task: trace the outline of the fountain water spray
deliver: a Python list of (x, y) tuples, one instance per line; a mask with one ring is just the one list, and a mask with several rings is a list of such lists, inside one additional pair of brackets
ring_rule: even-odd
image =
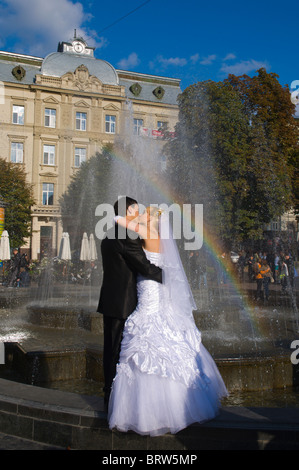
[[(213, 193), (203, 201), (192, 201), (192, 191), (197, 182), (193, 157), (185, 161), (186, 172), (182, 176), (181, 194), (187, 194), (184, 201), (174, 193), (167, 160), (165, 165), (165, 140), (150, 138), (148, 132), (139, 133), (134, 129), (131, 103), (129, 101), (123, 115), (124, 128), (115, 140), (113, 150), (110, 154), (108, 179), (105, 183), (106, 191), (102, 200), (89, 200), (96, 192), (92, 190), (99, 185), (94, 172), (88, 171), (86, 184), (76, 214), (68, 214), (74, 230), (70, 236), (72, 248), (72, 263), (79, 259), (80, 247), (83, 233), (96, 232), (96, 223), (89, 230), (80, 223), (87, 208), (91, 210), (96, 221), (104, 215), (103, 208), (112, 207), (120, 195), (128, 195), (137, 200), (141, 207), (152, 205), (171, 207), (176, 204), (183, 216), (180, 220), (182, 238), (177, 239), (183, 262), (192, 287), (197, 307), (194, 318), (202, 334), (203, 342), (215, 359), (230, 390), (272, 388), (274, 381), (290, 386), (290, 345), (297, 333), (298, 313), (294, 297), (291, 303), (285, 298), (274, 310), (272, 305), (252, 305), (250, 289), (242, 289), (235, 276), (228, 273), (221, 262), (214, 240), (205, 229), (202, 234), (192, 214), (196, 204), (201, 207), (203, 214), (211, 209), (214, 200)], [(69, 278), (61, 279), (63, 264), (59, 257), (50, 258), (37, 284), (33, 283), (30, 289), (17, 292), (19, 301), (16, 309), (10, 305), (8, 319), (6, 305), (2, 310), (1, 315), (3, 320), (0, 329), (0, 340), (8, 338), (7, 333), (26, 350), (35, 352), (43, 350), (49, 353), (47, 366), (50, 370), (50, 358), (54, 361), (53, 350), (58, 354), (57, 362), (69, 353), (81, 359), (82, 350), (88, 351), (88, 365), (94, 364), (93, 372), (87, 374), (100, 380), (102, 320), (101, 315), (96, 313), (101, 283), (101, 259), (96, 260), (97, 270), (96, 284), (85, 280), (75, 283)], [(192, 251), (205, 255), (207, 285), (199, 285), (199, 266), (192, 268)], [(34, 367), (42, 368), (46, 355), (35, 359)], [(203, 244), (192, 246), (191, 242), (195, 232)], [(2, 291), (2, 298), (9, 302), (8, 293)], [(183, 204), (191, 210), (183, 214)], [(41, 375), (34, 369), (34, 377)], [(207, 176), (207, 189), (211, 182)], [(208, 149), (208, 134), (205, 143)], [(100, 235), (97, 240), (99, 250)]]

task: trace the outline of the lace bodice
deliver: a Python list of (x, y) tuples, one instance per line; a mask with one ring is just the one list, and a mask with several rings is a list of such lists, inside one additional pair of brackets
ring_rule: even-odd
[[(144, 278), (140, 273), (137, 277), (137, 286), (138, 306), (138, 310), (142, 309), (145, 314), (150, 314), (158, 309), (160, 298), (161, 284), (155, 281)], [(161, 257), (160, 253), (150, 252), (144, 249), (147, 259), (153, 264), (159, 267), (160, 263)]]
[[(201, 336), (196, 327), (183, 331), (178, 325), (172, 311), (171, 306), (165, 309), (161, 307), (161, 299), (163, 284), (145, 278), (139, 274), (137, 284), (138, 304), (136, 309), (128, 318), (125, 325), (125, 331), (121, 351), (121, 368), (125, 371), (129, 371), (129, 363), (131, 359), (141, 371), (166, 377), (181, 381), (187, 384), (198, 387), (206, 386), (206, 376), (198, 370), (199, 365), (196, 359), (196, 353), (200, 351)], [(146, 256), (153, 264), (160, 265), (162, 256), (158, 253), (145, 251)], [(131, 355), (133, 350), (136, 351)]]

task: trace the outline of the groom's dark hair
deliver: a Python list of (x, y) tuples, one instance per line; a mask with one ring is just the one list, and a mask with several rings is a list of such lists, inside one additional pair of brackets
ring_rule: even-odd
[(122, 196), (115, 202), (114, 207), (115, 214), (116, 216), (118, 215), (124, 217), (126, 216), (128, 207), (132, 206), (130, 205), (138, 204), (136, 200), (130, 197), (126, 196)]

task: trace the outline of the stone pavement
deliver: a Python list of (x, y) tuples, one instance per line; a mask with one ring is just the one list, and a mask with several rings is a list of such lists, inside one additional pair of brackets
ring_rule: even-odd
[(61, 447), (53, 446), (42, 443), (35, 442), (31, 440), (24, 439), (19, 437), (6, 434), (0, 432), (0, 451), (3, 450), (9, 451), (14, 450), (61, 450)]

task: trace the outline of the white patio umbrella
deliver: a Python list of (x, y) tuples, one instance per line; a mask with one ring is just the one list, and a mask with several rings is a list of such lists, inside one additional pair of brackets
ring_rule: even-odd
[(9, 260), (11, 259), (10, 250), (9, 234), (8, 233), (5, 229), (2, 233), (0, 240), (0, 261), (3, 261), (3, 270), (2, 275), (3, 273), (3, 280), (4, 278), (5, 266), (4, 262)]
[(64, 279), (67, 279), (68, 271), (67, 273), (67, 261), (71, 260), (71, 256), (70, 241), (68, 232), (63, 232), (60, 244), (59, 255), (58, 257), (62, 260), (66, 262), (63, 269), (63, 275), (67, 277)]
[(59, 253), (59, 258), (66, 261), (71, 260), (71, 256), (70, 241), (68, 232), (64, 232), (61, 239)]
[(0, 260), (2, 261), (6, 261), (11, 259), (10, 252), (10, 248), (9, 235), (7, 231), (5, 229), (2, 233), (0, 241)]
[(80, 259), (82, 261), (90, 261), (90, 250), (88, 238), (86, 232), (84, 232), (81, 244)]
[(90, 234), (89, 242), (90, 254), (90, 260), (93, 261), (97, 260), (97, 251), (94, 236), (93, 234)]

